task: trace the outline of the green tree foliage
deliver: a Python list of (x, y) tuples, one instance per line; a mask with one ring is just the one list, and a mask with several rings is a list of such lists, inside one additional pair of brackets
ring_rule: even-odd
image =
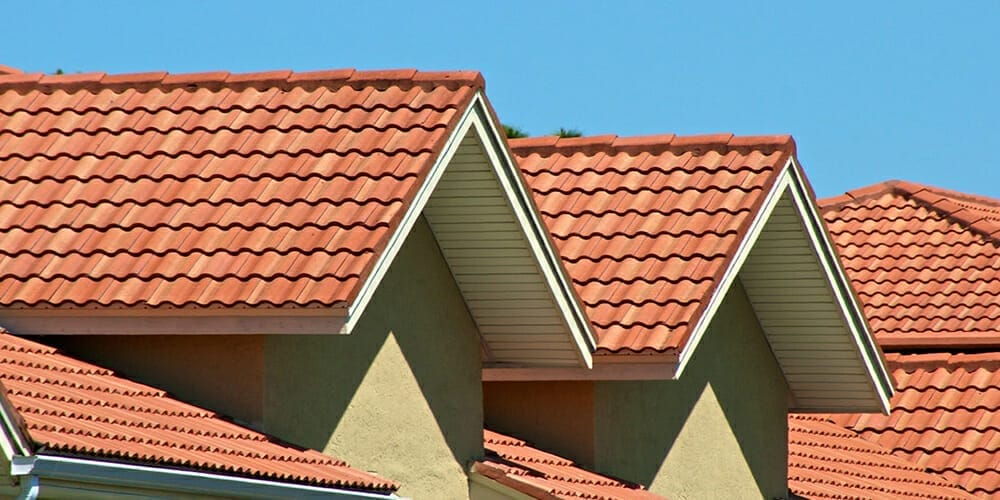
[(507, 138), (512, 139), (529, 137), (528, 133), (518, 127), (504, 124), (503, 126), (504, 132)]
[(561, 138), (570, 138), (581, 137), (583, 134), (581, 130), (575, 129), (570, 128), (570, 129), (560, 127), (553, 135), (556, 135)]

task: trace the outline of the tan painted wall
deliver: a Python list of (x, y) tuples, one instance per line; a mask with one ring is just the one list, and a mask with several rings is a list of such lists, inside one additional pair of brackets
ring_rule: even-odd
[(469, 484), (470, 500), (530, 500), (532, 497), (512, 489), (484, 476), (474, 474), (470, 476)]
[(265, 425), (268, 431), (299, 445), (325, 450), (361, 469), (372, 470), (403, 483), (399, 495), (420, 498), (465, 498), (470, 494), (466, 471), (472, 460), (482, 456), (482, 402), (479, 334), (425, 221), (419, 221), (385, 277), (354, 333), (347, 336), (288, 336), (267, 338), (265, 361)]
[(180, 399), (235, 418), (251, 425), (260, 425), (263, 420), (263, 380), (264, 338), (258, 335), (223, 336), (209, 335), (85, 336), (46, 336), (41, 342), (63, 349), (73, 356), (114, 370), (131, 379), (165, 390)]
[(542, 449), (549, 450), (559, 450), (560, 454), (585, 466), (591, 466), (594, 462), (594, 421), (593, 417), (594, 397), (594, 383), (589, 381), (561, 381), (557, 382), (487, 382), (483, 384), (485, 421), (486, 427), (501, 433), (508, 433), (525, 440)]
[(679, 381), (598, 382), (595, 389), (596, 466), (600, 471), (647, 485), (651, 491), (676, 499), (699, 498), (773, 498), (787, 496), (787, 386), (742, 288), (737, 283), (726, 298)]

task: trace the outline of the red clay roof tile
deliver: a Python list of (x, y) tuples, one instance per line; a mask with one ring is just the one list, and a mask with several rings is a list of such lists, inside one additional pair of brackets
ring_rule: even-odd
[(860, 298), (876, 338), (885, 350), (926, 347), (945, 348), (1000, 346), (1000, 306), (993, 299), (1000, 291), (997, 264), (1000, 260), (1000, 201), (899, 181), (893, 181), (850, 192), (845, 196), (821, 201), (823, 213), (848, 275)]
[(858, 433), (866, 439), (921, 467), (939, 474), (978, 496), (1000, 496), (1000, 353), (954, 354), (944, 353), (914, 354), (887, 353), (886, 358), (899, 387), (893, 401), (890, 415), (866, 414), (829, 415), (833, 421)]
[(869, 499), (874, 498), (919, 498), (950, 499), (973, 498), (968, 493), (944, 477), (928, 472), (922, 467), (903, 458), (894, 455), (888, 450), (865, 440), (856, 433), (846, 429), (821, 416), (789, 415), (789, 490), (796, 495), (807, 498)]
[(612, 136), (567, 139), (535, 138), (511, 140), (510, 144), (531, 189), (539, 209), (598, 336), (598, 353), (657, 351), (666, 352), (681, 349), (728, 264), (763, 198), (796, 147), (789, 136), (735, 137), (728, 133), (707, 136), (677, 137), (670, 135), (623, 138)]
[(352, 469), (343, 462), (316, 451), (301, 449), (282, 443), (268, 436), (233, 423), (212, 412), (173, 399), (163, 391), (127, 380), (106, 369), (71, 358), (50, 347), (0, 331), (0, 380), (4, 394), (23, 421), (30, 441), (47, 452), (126, 461), (145, 465), (175, 467), (276, 481), (383, 492), (396, 490), (397, 484), (373, 474)]
[(475, 471), (535, 498), (575, 498), (615, 500), (624, 498), (645, 499), (658, 499), (663, 497), (644, 490), (641, 486), (624, 482), (585, 470), (569, 460), (535, 448), (521, 440), (489, 430), (484, 430), (484, 446), (489, 457), (475, 464)]
[(223, 72), (175, 75), (152, 73), (128, 75), (0, 75), (0, 182), (6, 194), (0, 205), (0, 230), (8, 237), (0, 255), (0, 306), (35, 307), (126, 306), (177, 307), (221, 305), (296, 307), (345, 305), (351, 301), (457, 120), (483, 82), (476, 72), (424, 73), (411, 70), (366, 72), (342, 70), (306, 73), (283, 71), (239, 75)]

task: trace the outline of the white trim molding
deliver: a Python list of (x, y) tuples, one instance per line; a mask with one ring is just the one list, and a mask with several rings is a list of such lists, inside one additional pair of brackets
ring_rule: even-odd
[(231, 498), (335, 498), (382, 499), (399, 498), (392, 494), (382, 494), (336, 488), (319, 487), (214, 474), (161, 467), (152, 467), (97, 460), (39, 454), (31, 456), (14, 456), (11, 462), (11, 475), (20, 478), (23, 483), (28, 483), (36, 494), (44, 495), (47, 488), (57, 488), (63, 491), (75, 484), (88, 485), (88, 493), (101, 493), (101, 487), (112, 488), (106, 494), (118, 489), (156, 490), (189, 495), (210, 495)]

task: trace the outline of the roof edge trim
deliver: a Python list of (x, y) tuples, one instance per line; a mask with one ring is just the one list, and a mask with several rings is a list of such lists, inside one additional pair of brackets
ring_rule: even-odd
[(894, 393), (894, 383), (886, 365), (884, 357), (874, 338), (860, 303), (843, 268), (842, 263), (816, 205), (801, 168), (793, 156), (789, 161), (788, 174), (791, 180), (789, 188), (796, 207), (802, 217), (807, 232), (818, 256), (826, 278), (840, 309), (844, 313), (848, 328), (851, 333), (879, 401), (879, 405), (883, 414), (888, 414), (891, 407), (889, 400)]
[(336, 498), (397, 498), (395, 494), (320, 487), (183, 470), (135, 465), (92, 459), (85, 459), (37, 454), (30, 456), (15, 456), (11, 462), (11, 475), (36, 477), (42, 480), (40, 489), (45, 490), (45, 480), (60, 480), (132, 488), (158, 489), (196, 494), (213, 494), (231, 497), (258, 498), (276, 498), (290, 496), (302, 496)]

